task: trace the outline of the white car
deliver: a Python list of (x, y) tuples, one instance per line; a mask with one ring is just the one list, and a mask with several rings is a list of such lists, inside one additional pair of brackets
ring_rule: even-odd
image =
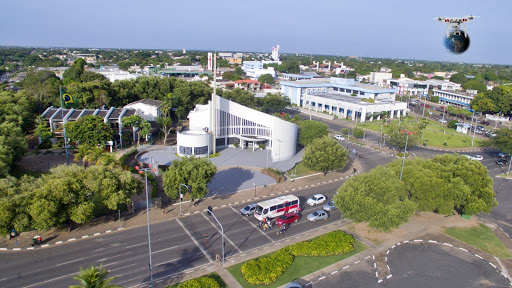
[(333, 137), (337, 140), (343, 140), (341, 141), (345, 140), (344, 136), (342, 135), (336, 135)]
[(471, 161), (476, 160), (481, 161), (479, 160), (483, 160), (483, 156), (479, 155), (472, 156), (468, 155), (462, 155), (464, 156), (471, 160)]
[(325, 195), (321, 194), (316, 194), (307, 200), (307, 204), (311, 206), (318, 204), (320, 204), (326, 201), (327, 199)]
[(441, 119), (439, 119), (439, 122), (444, 124), (447, 123), (447, 120)]

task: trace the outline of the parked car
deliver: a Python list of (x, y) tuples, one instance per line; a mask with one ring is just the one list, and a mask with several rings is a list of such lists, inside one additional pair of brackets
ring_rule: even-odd
[(253, 215), (255, 210), (257, 206), (257, 204), (249, 204), (240, 210), (240, 214), (244, 216), (248, 216)]
[(477, 125), (476, 128), (483, 131), (486, 131), (486, 128), (485, 127), (481, 125)]
[(507, 161), (509, 160), (505, 158), (501, 158), (497, 160), (496, 163), (498, 165), (507, 165), (509, 161)]
[(341, 140), (341, 141), (345, 140), (344, 136), (342, 135), (336, 135), (333, 137), (337, 140)]
[(438, 119), (440, 123), (444, 123), (443, 124), (447, 123), (447, 120), (442, 119)]
[(498, 157), (501, 158), (505, 158), (509, 157), (509, 155), (505, 153), (500, 152), (499, 154), (498, 152)]
[(316, 210), (316, 211), (308, 215), (307, 218), (310, 221), (314, 222), (318, 220), (327, 220), (329, 216), (329, 215), (326, 211), (322, 210)]
[(490, 124), (490, 122), (486, 121), (482, 121), (480, 122), (482, 125), (486, 125), (489, 126)]
[(288, 213), (279, 217), (275, 222), (276, 225), (280, 226), (284, 224), (289, 224), (293, 222), (297, 222), (299, 219), (299, 215), (296, 213)]
[(320, 204), (326, 201), (327, 199), (325, 195), (321, 194), (316, 194), (307, 200), (307, 204), (311, 206), (318, 204)]
[(326, 204), (323, 207), (323, 209), (327, 211), (331, 211), (337, 207), (334, 206), (334, 202), (332, 200), (330, 201)]

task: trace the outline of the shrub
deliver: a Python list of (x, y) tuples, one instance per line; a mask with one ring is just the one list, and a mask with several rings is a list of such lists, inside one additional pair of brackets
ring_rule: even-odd
[(352, 135), (355, 137), (360, 139), (364, 137), (365, 132), (364, 129), (363, 129), (359, 127), (354, 127), (352, 131)]
[(205, 287), (214, 288), (220, 288), (220, 286), (217, 281), (211, 278), (207, 277), (199, 277), (197, 278), (191, 279), (182, 283), (177, 286), (179, 288), (201, 288)]
[(454, 129), (456, 128), (456, 124), (459, 123), (457, 120), (451, 120), (450, 122), (449, 120), (448, 127), (448, 128), (452, 128)]
[(257, 285), (267, 285), (273, 282), (283, 274), (293, 262), (295, 256), (323, 256), (338, 255), (346, 253), (354, 249), (354, 239), (352, 235), (347, 234), (343, 231), (337, 230), (307, 241), (300, 242), (290, 246), (281, 249), (269, 256), (252, 260), (242, 265), (241, 271), (247, 281), (252, 284)]
[(349, 128), (342, 128), (341, 130), (341, 134), (344, 135), (348, 135), (350, 132)]

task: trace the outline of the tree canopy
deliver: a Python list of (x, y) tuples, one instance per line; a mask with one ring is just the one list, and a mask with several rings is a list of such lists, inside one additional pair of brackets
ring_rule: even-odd
[(512, 130), (504, 129), (495, 130), (496, 136), (491, 138), (491, 142), (492, 140), (493, 145), (501, 151), (505, 153), (512, 154)]
[(300, 126), (299, 135), (299, 141), (305, 148), (315, 139), (321, 138), (328, 135), (328, 125), (322, 122), (311, 120), (306, 120), (301, 122)]
[(303, 157), (303, 163), (309, 168), (318, 171), (324, 172), (335, 170), (340, 170), (344, 168), (347, 162), (348, 151), (336, 140), (328, 136), (323, 136), (325, 137), (314, 139), (306, 148)]
[(412, 160), (406, 160), (403, 173), (402, 182), (399, 177), (402, 164), (400, 160), (396, 160), (384, 166), (380, 166), (367, 173), (358, 175), (348, 180), (338, 189), (338, 193), (334, 197), (335, 206), (339, 208), (345, 217), (357, 222), (367, 221), (369, 226), (381, 229), (386, 231), (396, 227), (403, 223), (408, 221), (408, 217), (415, 211), (426, 211), (444, 214), (450, 214), (455, 211), (469, 215), (488, 212), (497, 205), (493, 188), (492, 178), (488, 176), (487, 168), (478, 161), (471, 161), (465, 157), (454, 154), (437, 155), (431, 159), (416, 158)]
[[(176, 200), (179, 196), (179, 188), (180, 184), (186, 184), (190, 189), (190, 197), (193, 199), (199, 199), (204, 197), (208, 194), (207, 185), (211, 180), (217, 171), (216, 166), (207, 159), (191, 157), (189, 158), (181, 158), (183, 159), (173, 161), (170, 167), (163, 175), (163, 184), (166, 195)], [(182, 186), (182, 192), (184, 195), (187, 191)]]
[(89, 146), (105, 145), (106, 141), (112, 140), (113, 133), (109, 123), (105, 123), (102, 117), (95, 115), (87, 115), (89, 116), (79, 117), (77, 121), (71, 122), (66, 123), (66, 136), (72, 140)]

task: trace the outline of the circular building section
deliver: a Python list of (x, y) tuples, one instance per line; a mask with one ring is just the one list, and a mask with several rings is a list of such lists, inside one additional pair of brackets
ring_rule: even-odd
[(177, 135), (177, 148), (178, 155), (182, 157), (184, 156), (207, 157), (209, 152), (210, 134), (204, 131), (200, 131), (186, 130), (188, 131), (178, 132)]

